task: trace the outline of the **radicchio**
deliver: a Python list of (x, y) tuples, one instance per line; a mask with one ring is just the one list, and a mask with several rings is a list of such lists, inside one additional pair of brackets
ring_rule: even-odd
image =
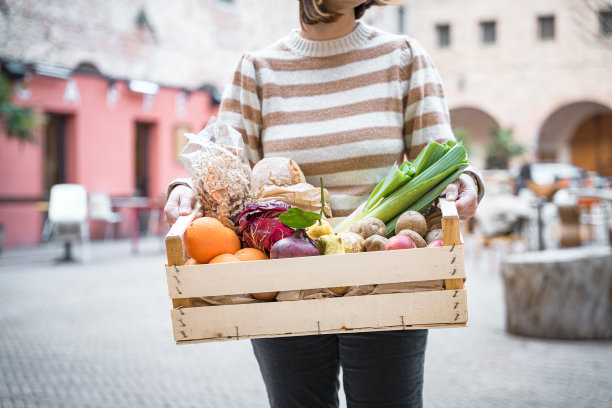
[(279, 215), (288, 210), (291, 206), (279, 200), (273, 200), (271, 201), (250, 203), (246, 205), (244, 210), (236, 220), (235, 224), (239, 229), (243, 241), (246, 246), (259, 249), (263, 251), (269, 252), (273, 245), (281, 239), (289, 237), (293, 235), (293, 229), (282, 224), (278, 219)]

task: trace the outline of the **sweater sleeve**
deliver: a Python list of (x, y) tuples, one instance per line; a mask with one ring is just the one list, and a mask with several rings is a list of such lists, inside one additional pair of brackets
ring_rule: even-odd
[[(450, 122), (450, 115), (443, 89), (441, 77), (429, 55), (415, 39), (408, 39), (408, 46), (403, 56), (404, 60), (402, 64), (403, 77), (406, 81), (403, 90), (404, 122), (404, 135), (406, 147), (406, 154), (409, 160), (413, 161), (430, 140), (442, 143), (455, 139)], [(464, 171), (474, 178), (478, 189), (478, 202), (482, 199), (484, 192), (484, 183), (480, 172), (471, 165)]]
[(260, 160), (263, 156), (261, 140), (262, 125), (261, 104), (261, 88), (258, 84), (257, 75), (253, 59), (247, 53), (242, 57), (235, 71), (232, 83), (227, 86), (224, 92), (219, 112), (219, 119), (223, 121), (231, 126), (241, 133), (245, 146), (248, 158), (252, 166)]

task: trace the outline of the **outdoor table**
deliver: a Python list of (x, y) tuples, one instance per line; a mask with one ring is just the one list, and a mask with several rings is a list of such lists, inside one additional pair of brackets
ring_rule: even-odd
[(161, 212), (163, 209), (163, 204), (159, 200), (146, 197), (132, 197), (122, 200), (117, 200), (113, 207), (127, 212), (127, 217), (128, 233), (130, 237), (131, 247), (132, 254), (138, 254), (138, 247), (141, 223), (140, 222), (140, 213), (147, 213), (151, 214), (153, 211), (157, 211)]
[(612, 245), (612, 224), (610, 221), (611, 215), (609, 212), (609, 205), (612, 204), (612, 189), (606, 188), (569, 188), (568, 193), (578, 199), (578, 207), (585, 208), (590, 215), (592, 207), (593, 207), (603, 203), (603, 226), (608, 236), (609, 244)]

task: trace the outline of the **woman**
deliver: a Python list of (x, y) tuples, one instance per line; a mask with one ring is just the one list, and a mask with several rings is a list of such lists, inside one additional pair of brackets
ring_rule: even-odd
[[(310, 184), (318, 185), (321, 176), (330, 193), (332, 210), (335, 216), (348, 215), (365, 199), (394, 163), (402, 161), (404, 153), (412, 160), (431, 139), (441, 142), (454, 138), (449, 122), (449, 115), (439, 76), (430, 58), (414, 39), (382, 32), (358, 20), (370, 6), (396, 4), (394, 0), (300, 0), (301, 28), (263, 50), (243, 55), (236, 71), (233, 82), (225, 92), (219, 115), (221, 119), (241, 132), (246, 143), (249, 160), (254, 164), (263, 157), (280, 156), (290, 157), (298, 163)], [(427, 330), (400, 331), (295, 337), (251, 340), (272, 407), (338, 407), (339, 370), (341, 366), (348, 406), (422, 406), (423, 369)], [(473, 217), (483, 191), (481, 179), (476, 170), (469, 169), (446, 190), (447, 199), (455, 200), (461, 219)], [(188, 215), (196, 198), (189, 187), (182, 185), (172, 189), (165, 210), (170, 224), (181, 214)]]

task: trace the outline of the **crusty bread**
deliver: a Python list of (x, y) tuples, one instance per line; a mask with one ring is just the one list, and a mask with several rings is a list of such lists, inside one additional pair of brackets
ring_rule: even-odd
[(252, 191), (255, 196), (259, 196), (260, 191), (264, 186), (275, 185), (280, 187), (293, 185), (306, 182), (304, 175), (296, 162), (288, 158), (282, 157), (274, 157), (272, 158), (266, 158), (258, 162), (252, 169)]

